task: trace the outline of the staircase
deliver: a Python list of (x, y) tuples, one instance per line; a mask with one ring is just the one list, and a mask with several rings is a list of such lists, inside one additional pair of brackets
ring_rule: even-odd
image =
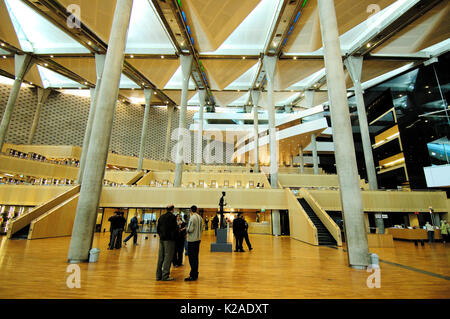
[(322, 245), (333, 246), (337, 245), (336, 241), (314, 212), (313, 210), (304, 198), (298, 198), (298, 200), (300, 204), (311, 220), (317, 229), (319, 245)]

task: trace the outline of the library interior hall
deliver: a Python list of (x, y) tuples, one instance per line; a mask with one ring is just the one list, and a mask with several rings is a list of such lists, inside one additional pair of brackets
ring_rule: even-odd
[[(450, 299), (450, 199), (450, 93), (450, 1), (440, 0), (49, 0), (0, 0), (0, 299)], [(171, 238), (167, 240), (165, 222), (181, 217)], [(201, 231), (198, 255), (198, 277), (194, 276), (196, 235)], [(159, 265), (171, 277), (158, 278)]]

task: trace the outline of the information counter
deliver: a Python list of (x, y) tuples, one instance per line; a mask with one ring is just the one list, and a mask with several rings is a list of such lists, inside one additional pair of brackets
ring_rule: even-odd
[[(428, 240), (428, 237), (427, 230), (423, 229), (410, 229), (392, 228), (388, 228), (384, 230), (386, 234), (390, 234), (392, 235), (394, 239), (413, 240)], [(441, 233), (440, 230), (435, 230), (434, 233), (434, 239), (437, 240), (442, 239)]]

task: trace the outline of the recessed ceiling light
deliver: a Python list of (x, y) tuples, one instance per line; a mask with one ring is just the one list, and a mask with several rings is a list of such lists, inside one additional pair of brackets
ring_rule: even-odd
[(246, 59), (245, 55), (244, 57), (243, 55), (242, 59)]
[(90, 41), (88, 41), (88, 45), (91, 45), (93, 43)]
[(134, 58), (134, 55), (130, 55), (130, 58)]
[(46, 67), (49, 65), (46, 63), (43, 65)]
[(3, 56), (4, 59), (6, 59), (6, 56)]
[(369, 42), (367, 45), (368, 48), (372, 46), (371, 45)]
[(162, 54), (161, 59), (164, 59), (164, 56)]
[(2, 45), (4, 48), (5, 44), (6, 43), (1, 43), (1, 47)]
[(298, 58), (294, 56), (293, 59), (294, 60), (296, 60)]
[(50, 54), (50, 58), (53, 58), (55, 56), (51, 55)]

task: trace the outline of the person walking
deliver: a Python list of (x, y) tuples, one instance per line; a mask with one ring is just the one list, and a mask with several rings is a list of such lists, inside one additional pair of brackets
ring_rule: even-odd
[(443, 243), (447, 243), (445, 242), (448, 241), (449, 226), (446, 220), (442, 220), (441, 223), (441, 233), (443, 241)]
[(205, 218), (205, 230), (208, 230), (208, 226), (209, 220), (207, 216)]
[(174, 267), (178, 267), (182, 266), (183, 255), (185, 243), (186, 233), (186, 224), (183, 219), (180, 212), (177, 216), (177, 224), (178, 228), (176, 241), (175, 246), (175, 252), (173, 260), (173, 265)]
[(188, 225), (187, 230), (188, 254), (189, 262), (191, 269), (189, 277), (185, 278), (185, 281), (194, 281), (198, 279), (199, 257), (199, 250), (201, 239), (202, 232), (203, 228), (203, 220), (197, 212), (197, 208), (194, 204), (190, 210), (190, 216)]
[(428, 238), (430, 243), (434, 242), (434, 228), (428, 221), (425, 226), (428, 234)]
[(245, 229), (245, 223), (243, 219), (241, 217), (241, 213), (238, 213), (238, 217), (234, 219), (233, 224), (233, 233), (235, 237), (235, 252), (244, 252), (242, 244), (243, 244), (244, 233)]
[(126, 243), (132, 236), (133, 238), (133, 242), (136, 247), (138, 245), (137, 241), (138, 237), (137, 231), (139, 227), (139, 223), (137, 217), (137, 211), (130, 221), (129, 226), (131, 233), (123, 242), (126, 247)]
[(157, 233), (160, 237), (158, 257), (156, 276), (156, 281), (171, 281), (175, 279), (170, 276), (170, 269), (175, 249), (175, 242), (177, 234), (178, 228), (176, 218), (173, 213), (174, 207), (173, 205), (169, 205), (166, 210), (166, 213), (160, 216), (157, 223)]
[(246, 221), (244, 216), (242, 214), (242, 217), (241, 217), (244, 222), (244, 233), (243, 237), (245, 240), (247, 246), (250, 252), (253, 249), (249, 239), (248, 232), (248, 225), (247, 221)]

